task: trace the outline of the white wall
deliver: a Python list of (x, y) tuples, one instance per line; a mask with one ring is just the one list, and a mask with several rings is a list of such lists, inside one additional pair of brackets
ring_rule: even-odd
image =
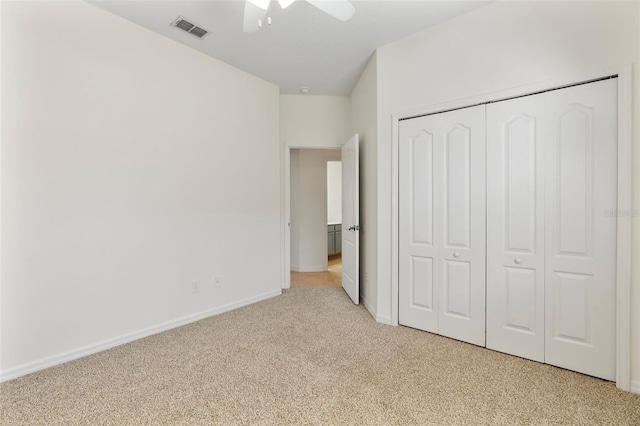
[(341, 150), (293, 149), (291, 153), (291, 270), (299, 272), (315, 272), (327, 270), (328, 251), (327, 232), (327, 161), (339, 161), (341, 157)]
[[(378, 145), (378, 256), (380, 267), (378, 273), (378, 315), (386, 316), (391, 314), (391, 151), (391, 114), (411, 109), (480, 95), (555, 78), (566, 74), (620, 66), (637, 61), (640, 57), (639, 2), (598, 2), (501, 2), (493, 3), (435, 27), (378, 49), (378, 118), (379, 122)], [(633, 358), (632, 375), (636, 389), (640, 393), (640, 217), (635, 216), (633, 220), (632, 274), (633, 320)], [(634, 208), (640, 208), (640, 132), (637, 109), (640, 104), (640, 74), (636, 65), (634, 96), (634, 139), (633, 178)]]
[[(1, 173), (2, 239), (0, 367), (3, 380), (186, 321), (280, 293), (279, 246), (280, 221), (279, 156), (279, 89), (275, 86), (83, 2), (2, 2), (2, 154)], [(190, 280), (200, 280), (201, 292), (191, 294)], [(222, 276), (222, 287), (213, 289), (213, 276)]]
[(360, 250), (360, 293), (362, 301), (377, 321), (389, 323), (390, 317), (381, 317), (377, 315), (377, 304), (378, 252), (377, 237), (378, 233), (377, 160), (378, 93), (377, 84), (377, 56), (375, 53), (367, 65), (351, 95), (351, 101), (352, 133), (359, 133), (360, 139)]
[(329, 161), (327, 164), (327, 219), (328, 223), (342, 223), (342, 165), (341, 161)]
[(339, 148), (352, 136), (349, 97), (345, 96), (315, 96), (293, 95), (280, 95), (280, 136), (284, 146), (318, 148)]

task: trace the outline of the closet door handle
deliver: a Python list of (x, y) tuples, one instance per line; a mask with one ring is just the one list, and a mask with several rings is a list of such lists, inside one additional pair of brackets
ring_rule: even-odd
[(517, 264), (522, 264), (523, 260), (524, 259), (519, 258), (515, 258), (514, 261)]
[(453, 255), (453, 257), (458, 258), (460, 257), (460, 253), (458, 252), (454, 252)]

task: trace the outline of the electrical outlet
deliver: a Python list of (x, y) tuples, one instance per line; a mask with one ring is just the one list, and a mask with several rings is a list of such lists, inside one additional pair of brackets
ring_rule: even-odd
[(219, 288), (217, 287), (221, 287), (222, 283), (222, 281), (221, 277), (214, 277), (214, 287)]
[(200, 284), (199, 280), (192, 280), (191, 283), (191, 289), (192, 293), (198, 293), (200, 290)]

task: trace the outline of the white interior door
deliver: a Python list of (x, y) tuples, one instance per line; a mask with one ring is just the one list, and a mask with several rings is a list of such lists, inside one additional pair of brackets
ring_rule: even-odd
[(356, 133), (342, 148), (342, 286), (354, 303), (359, 304), (359, 179), (359, 137)]
[(439, 131), (439, 117), (435, 115), (400, 121), (399, 132), (399, 311), (399, 324), (435, 333), (439, 333), (438, 297), (440, 233), (440, 215), (434, 211), (434, 193), (441, 177), (436, 171), (435, 157), (439, 157), (440, 150), (436, 153), (436, 136)]
[(483, 346), (485, 340), (485, 106), (479, 106), (407, 120), (400, 122), (399, 216), (399, 323)]
[(544, 118), (544, 93), (490, 104), (487, 108), (487, 341), (488, 348), (534, 360), (544, 363), (544, 166), (543, 122)]
[(615, 342), (617, 159), (617, 80), (611, 79), (491, 104), (487, 108), (487, 185), (488, 191), (487, 248), (487, 347), (610, 380), (615, 380)]
[(546, 317), (545, 362), (609, 380), (615, 380), (615, 329), (616, 262), (617, 150), (617, 78), (545, 93), (545, 104), (547, 129), (545, 150), (546, 200), (545, 214), (546, 232), (545, 250), (546, 254), (545, 299)]
[(441, 152), (438, 159), (441, 178), (438, 187), (438, 213), (442, 216), (440, 230), (441, 238), (440, 261), (441, 265), (439, 323), (440, 334), (485, 347), (486, 281), (485, 272), (486, 265), (485, 180), (485, 106), (478, 106), (440, 114)]

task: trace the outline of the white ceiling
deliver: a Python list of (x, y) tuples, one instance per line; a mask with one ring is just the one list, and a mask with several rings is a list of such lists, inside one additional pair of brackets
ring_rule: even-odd
[[(401, 1), (352, 1), (356, 8), (355, 15), (346, 23), (328, 15), (303, 0), (298, 0), (283, 11), (275, 0), (271, 5), (272, 26), (265, 25), (257, 33), (243, 34), (244, 0), (225, 1), (219, 0), (197, 1), (181, 0), (177, 1), (93, 0), (92, 4), (275, 84), (279, 86), (282, 94), (297, 94), (302, 86), (310, 87), (312, 95), (349, 95), (368, 61), (376, 48), (484, 5), (489, 1)], [(211, 33), (200, 40), (169, 25), (181, 14)]]

